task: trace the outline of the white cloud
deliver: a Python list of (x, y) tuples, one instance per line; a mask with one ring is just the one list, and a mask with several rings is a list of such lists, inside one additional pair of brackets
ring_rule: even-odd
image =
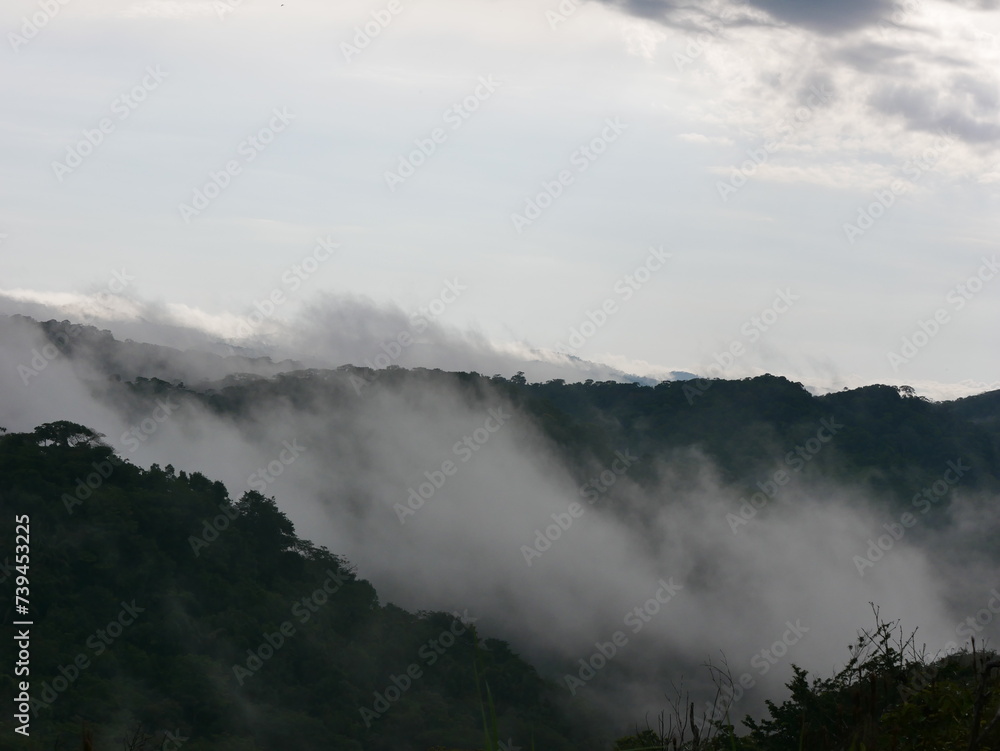
[(686, 142), (702, 144), (709, 144), (730, 145), (734, 144), (733, 140), (727, 137), (715, 136), (709, 136), (699, 133), (683, 133), (678, 135), (678, 139)]
[(64, 292), (54, 292), (24, 289), (16, 289), (6, 290), (0, 289), (0, 297), (5, 297), (13, 301), (41, 305), (64, 317), (79, 320), (88, 320), (108, 321), (115, 320), (138, 320), (141, 316), (143, 306), (131, 299), (104, 291), (96, 294), (88, 294)]
[(622, 36), (626, 44), (626, 50), (628, 54), (644, 59), (648, 62), (652, 62), (655, 58), (657, 49), (668, 36), (654, 23), (631, 20), (622, 22), (621, 27)]
[(220, 17), (219, 6), (223, 4), (221, 0), (194, 0), (186, 2), (179, 0), (143, 0), (127, 6), (120, 13), (127, 18), (147, 18), (185, 20), (200, 19), (213, 16)]

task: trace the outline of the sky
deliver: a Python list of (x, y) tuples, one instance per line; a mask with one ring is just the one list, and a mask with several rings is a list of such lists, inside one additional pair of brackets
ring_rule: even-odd
[[(772, 372), (827, 389), (875, 382), (914, 385), (924, 394), (944, 397), (998, 388), (996, 223), (1000, 183), (1000, 16), (995, 2), (801, 2), (766, 0), (690, 4), (644, 0), (343, 0), (333, 4), (295, 0), (15, 1), (0, 10), (6, 75), (0, 77), (0, 302), (5, 313), (41, 304), (73, 320), (98, 305), (102, 322), (167, 324), (197, 330), (230, 344), (279, 345), (289, 333), (322, 321), (370, 334), (373, 352), (386, 340), (371, 319), (418, 316), (476, 345), (470, 368), (482, 352), (563, 353), (654, 379), (678, 370), (727, 378)], [(336, 347), (326, 352), (331, 363), (361, 359)]]
[[(1000, 4), (922, 0), (907, 2), (763, 0), (690, 4), (639, 0), (340, 0), (335, 3), (269, 0), (10, 0), (0, 11), (0, 163), (0, 311), (96, 323), (137, 341), (220, 343), (313, 364), (376, 361), (547, 377), (629, 373), (658, 379), (679, 371), (726, 378), (773, 372), (824, 390), (873, 383), (909, 384), (935, 399), (999, 388), (997, 225), (1000, 172)], [(673, 510), (651, 511), (660, 490), (623, 485), (622, 496), (668, 544), (644, 548), (636, 531), (596, 512), (569, 542), (528, 569), (519, 546), (579, 494), (568, 475), (516, 421), (490, 444), (496, 460), (472, 465), (407, 527), (390, 510), (427, 469), (440, 466), (455, 438), (480, 426), (484, 408), (435, 392), (387, 396), (333, 417), (265, 410), (259, 437), (189, 408), (129, 458), (203, 470), (240, 493), (254, 467), (295, 437), (316, 448), (273, 488), (301, 530), (354, 560), (388, 598), (412, 608), (470, 606), (533, 658), (559, 651), (571, 664), (671, 575), (692, 583), (674, 618), (651, 625), (667, 656), (710, 642), (734, 656), (741, 671), (794, 620), (826, 625), (803, 644), (810, 668), (828, 674), (874, 599), (942, 645), (959, 619), (989, 599), (966, 560), (944, 561), (914, 543), (862, 578), (850, 560), (887, 519), (877, 503), (843, 487), (804, 487), (771, 523), (737, 537), (723, 514), (743, 490), (725, 485), (709, 462), (686, 456), (667, 461), (667, 470), (695, 467), (697, 480)], [(44, 420), (72, 419), (117, 438), (132, 424), (88, 393), (60, 359), (27, 389), (17, 371), (43, 343), (0, 321), (0, 416), (10, 429), (27, 430)], [(969, 498), (947, 550), (965, 550), (965, 531), (991, 529), (995, 521)], [(367, 493), (361, 512), (329, 503), (330, 490)], [(708, 593), (696, 592), (697, 576), (715, 566), (733, 572)], [(438, 552), (451, 546), (475, 560), (461, 576)], [(497, 519), (498, 500), (524, 513)], [(642, 670), (640, 650), (626, 664)], [(759, 603), (739, 598), (757, 588)]]

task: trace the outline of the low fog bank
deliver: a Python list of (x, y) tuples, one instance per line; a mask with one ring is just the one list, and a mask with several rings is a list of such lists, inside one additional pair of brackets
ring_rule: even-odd
[(475, 331), (461, 331), (437, 321), (434, 306), (408, 314), (395, 305), (379, 304), (367, 298), (321, 294), (295, 308), (289, 316), (273, 306), (241, 315), (212, 315), (183, 306), (160, 304), (103, 292), (92, 296), (66, 295), (54, 300), (25, 300), (13, 294), (0, 292), (0, 315), (26, 315), (38, 321), (67, 320), (107, 330), (119, 341), (129, 340), (189, 351), (175, 355), (183, 363), (191, 362), (185, 382), (199, 378), (218, 379), (229, 373), (246, 372), (266, 375), (303, 368), (333, 368), (348, 364), (379, 369), (390, 365), (509, 375), (522, 371), (534, 382), (561, 378), (571, 382), (614, 380), (653, 384), (661, 380), (692, 378), (690, 373), (662, 368), (642, 376), (568, 353), (539, 349), (523, 343), (497, 344)]
[[(870, 601), (934, 650), (968, 639), (960, 622), (987, 607), (997, 577), (982, 549), (998, 520), (996, 499), (952, 489), (950, 524), (915, 529), (878, 556), (867, 552), (871, 541), (890, 533), (898, 519), (858, 488), (813, 481), (792, 481), (747, 519), (738, 515), (748, 488), (725, 483), (711, 461), (694, 449), (649, 459), (652, 482), (637, 483), (637, 459), (625, 445), (606, 455), (581, 457), (586, 471), (569, 465), (531, 419), (490, 386), (472, 388), (460, 382), (410, 378), (397, 385), (382, 374), (366, 381), (342, 371), (324, 379), (285, 376), (283, 393), (262, 391), (233, 418), (210, 412), (194, 394), (140, 395), (108, 377), (87, 349), (53, 356), (37, 325), (7, 319), (0, 332), (0, 426), (25, 432), (44, 422), (70, 420), (97, 429), (122, 456), (143, 467), (155, 462), (224, 481), (234, 500), (250, 489), (274, 496), (302, 536), (347, 557), (387, 600), (411, 610), (468, 611), (484, 634), (503, 638), (553, 680), (566, 701), (599, 708), (625, 729), (664, 708), (672, 684), (683, 680), (702, 707), (714, 694), (703, 663), (726, 659), (736, 681), (747, 674), (752, 685), (733, 707), (733, 718), (762, 711), (764, 698), (781, 701), (793, 662), (826, 677), (845, 663), (857, 629), (873, 625)], [(378, 341), (400, 321), (390, 315), (378, 324), (351, 329), (351, 310), (340, 309), (344, 319), (321, 312), (303, 337), (323, 352), (371, 337)], [(998, 632), (989, 622), (976, 631), (977, 642)], [(42, 369), (29, 364), (36, 349), (46, 362)]]
[[(333, 368), (348, 364), (378, 368), (394, 365), (511, 376), (520, 371), (533, 383), (562, 378), (570, 383), (588, 380), (630, 382), (652, 385), (662, 380), (685, 380), (716, 372), (715, 359), (689, 364), (683, 369), (633, 359), (611, 352), (595, 355), (600, 361), (585, 359), (588, 341), (568, 339), (554, 350), (519, 341), (495, 341), (472, 329), (459, 329), (442, 322), (447, 300), (433, 299), (413, 312), (363, 297), (318, 293), (278, 306), (261, 299), (241, 313), (212, 313), (185, 305), (144, 299), (132, 289), (114, 293), (105, 288), (89, 294), (47, 293), (25, 290), (0, 290), (0, 315), (27, 315), (39, 321), (68, 320), (108, 330), (117, 338), (189, 351), (180, 361), (197, 357), (203, 362), (179, 380), (216, 379), (227, 373), (247, 372), (265, 375), (302, 368)], [(868, 378), (843, 371), (830, 361), (793, 361), (769, 350), (767, 361), (756, 366), (737, 364), (725, 370), (724, 377), (739, 378), (781, 372), (805, 385), (811, 393), (820, 394), (868, 385)], [(892, 385), (911, 385), (919, 395), (936, 400), (952, 400), (1000, 388), (1000, 381), (989, 383), (970, 380), (947, 382), (907, 378), (891, 381)], [(244, 360), (212, 360), (207, 354)]]

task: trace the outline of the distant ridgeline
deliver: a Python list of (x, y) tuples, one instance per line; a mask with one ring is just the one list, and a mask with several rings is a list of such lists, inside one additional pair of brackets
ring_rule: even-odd
[(654, 386), (608, 381), (527, 383), (522, 373), (510, 377), (390, 367), (384, 370), (344, 366), (335, 370), (299, 370), (263, 377), (245, 375), (231, 376), (198, 389), (152, 378), (124, 385), (135, 398), (171, 396), (194, 399), (219, 415), (242, 420), (255, 409), (292, 404), (298, 409), (356, 409), (358, 395), (404, 387), (445, 387), (466, 395), (470, 403), (493, 404), (498, 393), (538, 425), (582, 483), (591, 480), (586, 471), (595, 465), (606, 466), (623, 449), (641, 458), (628, 472), (631, 480), (648, 486), (657, 480), (657, 459), (695, 446), (717, 465), (725, 482), (745, 486), (750, 495), (772, 480), (777, 467), (790, 470), (799, 477), (846, 483), (906, 508), (920, 507), (919, 494), (929, 490), (955, 463), (963, 466), (961, 485), (964, 490), (1000, 491), (1000, 390), (949, 402), (932, 402), (914, 395), (910, 388), (875, 385), (817, 396), (786, 378), (768, 375), (738, 380), (666, 381)]
[[(410, 613), (379, 602), (374, 589), (341, 558), (300, 538), (273, 499), (253, 490), (232, 501), (222, 483), (154, 464), (147, 472), (123, 460), (87, 427), (59, 421), (22, 434), (0, 434), (0, 525), (5, 543), (2, 572), (5, 623), (30, 616), (30, 738), (18, 737), (12, 711), (0, 716), (0, 749), (79, 748), (81, 732), (93, 733), (93, 750), (122, 748), (122, 737), (138, 749), (335, 749), (375, 751), (483, 748), (483, 718), (487, 684), (498, 715), (500, 738), (534, 739), (535, 749), (593, 749), (588, 721), (557, 707), (560, 695), (501, 641), (479, 638), (467, 613)], [(909, 508), (951, 467), (961, 467), (963, 486), (994, 492), (998, 485), (1000, 395), (996, 392), (947, 403), (930, 403), (896, 387), (875, 386), (816, 397), (786, 379), (768, 376), (740, 381), (670, 382), (651, 387), (608, 382), (527, 384), (524, 378), (398, 369), (379, 371), (348, 367), (332, 371), (299, 371), (264, 377), (233, 376), (202, 391), (152, 378), (106, 382), (108, 388), (139, 401), (195, 399), (219, 415), (237, 416), (273, 400), (307, 403), (319, 392), (346, 405), (357, 401), (357, 390), (439, 383), (491, 400), (499, 393), (535, 420), (567, 462), (586, 478), (586, 457), (608, 457), (621, 447), (642, 458), (629, 473), (639, 483), (657, 481), (653, 456), (695, 445), (715, 461), (727, 480), (758, 488), (777, 481), (775, 462), (877, 491)], [(967, 748), (970, 728), (986, 725), (992, 703), (975, 691), (977, 673), (966, 663), (929, 666), (884, 649), (876, 657), (812, 688), (796, 673), (792, 698), (740, 740), (718, 733), (719, 748), (761, 751), (840, 748), (834, 740), (869, 737), (868, 748), (891, 748), (915, 722), (936, 745), (913, 745), (913, 749)], [(14, 516), (30, 518), (30, 615), (15, 616)], [(7, 696), (19, 696), (13, 660), (0, 668)], [(620, 749), (650, 747), (650, 732), (619, 741)], [(934, 715), (942, 690), (950, 697), (947, 711)], [(889, 728), (886, 746), (876, 739), (878, 727)]]
[[(292, 525), (273, 500), (251, 490), (234, 503), (222, 483), (154, 464), (148, 472), (116, 457), (94, 431), (62, 421), (38, 427), (32, 434), (0, 434), (0, 509), (2, 520), (5, 639), (14, 620), (30, 619), (30, 674), (15, 676), (13, 656), (0, 667), (5, 696), (16, 698), (21, 680), (30, 682), (30, 737), (17, 735), (10, 700), (0, 719), (0, 749), (80, 749), (82, 732), (93, 735), (93, 749), (318, 750), (475, 749), (483, 746), (482, 702), (488, 684), (504, 738), (535, 739), (537, 749), (576, 749), (569, 724), (548, 701), (549, 686), (503, 642), (486, 637), (480, 643), (468, 613), (411, 613), (380, 603), (374, 589), (341, 558), (296, 536)], [(30, 614), (14, 616), (14, 515), (30, 518)], [(193, 550), (192, 538), (211, 541)]]
[[(107, 378), (94, 389), (114, 405), (143, 404), (135, 412), (147, 417), (150, 397), (195, 400), (218, 414), (251, 422), (255, 407), (288, 406), (308, 410), (329, 406), (347, 410), (356, 409), (359, 395), (402, 386), (441, 386), (467, 393), (471, 401), (494, 401), (498, 391), (534, 421), (562, 452), (565, 466), (579, 470), (581, 483), (590, 480), (585, 471), (595, 463), (603, 467), (622, 449), (642, 457), (628, 478), (639, 483), (656, 481), (657, 462), (648, 460), (695, 446), (717, 464), (725, 482), (745, 485), (749, 494), (771, 481), (776, 468), (792, 469), (798, 477), (845, 481), (907, 508), (920, 503), (914, 495), (932, 488), (954, 462), (971, 468), (961, 478), (963, 490), (1000, 490), (1000, 390), (939, 404), (917, 397), (910, 388), (875, 385), (818, 396), (786, 378), (768, 375), (738, 380), (698, 379), (660, 382), (656, 386), (606, 381), (528, 383), (521, 373), (509, 378), (394, 366), (381, 370), (347, 365), (333, 370), (305, 370), (295, 361), (277, 362), (240, 353), (227, 356), (113, 339), (109, 332), (70, 323), (14, 317), (10, 320), (38, 330), (50, 339), (52, 352), (65, 354), (71, 362), (87, 361), (83, 377), (95, 370)], [(39, 354), (40, 361), (21, 376), (33, 383), (49, 360)]]
[[(486, 685), (494, 703), (502, 737), (517, 739), (517, 747), (553, 750), (595, 748), (591, 716), (568, 715), (564, 690), (547, 683), (501, 641), (479, 638), (467, 613), (410, 613), (379, 602), (375, 590), (340, 557), (299, 538), (274, 499), (252, 490), (233, 500), (222, 483), (153, 464), (148, 472), (122, 459), (86, 426), (59, 421), (22, 434), (0, 434), (0, 576), (7, 629), (15, 619), (15, 516), (30, 517), (30, 738), (19, 737), (12, 711), (0, 715), (0, 749), (78, 749), (83, 726), (94, 734), (94, 749), (165, 749), (341, 749), (355, 751), (482, 749)], [(93, 329), (49, 322), (43, 328), (71, 362), (84, 357), (99, 375), (90, 390), (137, 424), (115, 444), (145, 443), (160, 411), (191, 402), (244, 428), (272, 408), (322, 415), (326, 409), (360, 412), (374, 392), (438, 388), (478, 405), (507, 404), (539, 429), (589, 501), (604, 494), (616, 475), (592, 470), (627, 456), (629, 481), (655, 489), (662, 459), (696, 452), (711, 459), (724, 483), (763, 503), (791, 477), (839, 484), (895, 507), (894, 520), (930, 504), (947, 507), (953, 487), (995, 496), (1000, 489), (1000, 391), (937, 404), (915, 396), (911, 389), (876, 385), (819, 396), (782, 377), (673, 381), (650, 386), (608, 381), (528, 383), (521, 372), (510, 378), (422, 369), (341, 367), (335, 370), (303, 370), (295, 363), (188, 353), (116, 340)], [(720, 748), (759, 751), (833, 750), (863, 738), (868, 749), (969, 749), (970, 728), (985, 726), (996, 706), (974, 690), (979, 674), (968, 661), (929, 667), (869, 639), (878, 656), (813, 687), (797, 672), (791, 699), (739, 741), (719, 733)], [(21, 677), (11, 661), (0, 665), (4, 688), (17, 698)], [(913, 538), (949, 523), (949, 514), (929, 514)], [(931, 745), (901, 745), (908, 727), (917, 727)], [(649, 733), (619, 742), (620, 749), (652, 746)], [(737, 526), (756, 511), (734, 505), (729, 524)], [(997, 557), (996, 536), (983, 529), (984, 553)], [(24, 378), (48, 378), (44, 358)], [(252, 372), (233, 372), (235, 360)]]

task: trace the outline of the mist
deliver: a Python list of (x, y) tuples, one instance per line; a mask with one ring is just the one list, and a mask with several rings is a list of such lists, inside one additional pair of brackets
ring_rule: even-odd
[[(797, 476), (750, 513), (739, 511), (756, 488), (726, 483), (711, 460), (694, 447), (655, 458), (655, 466), (640, 468), (626, 445), (606, 456), (579, 457), (584, 467), (570, 467), (535, 423), (491, 386), (473, 388), (457, 377), (392, 379), (389, 372), (328, 371), (319, 381), (285, 373), (218, 377), (217, 366), (198, 374), (198, 358), (184, 360), (189, 379), (218, 394), (244, 378), (275, 385), (233, 418), (222, 418), (194, 396), (144, 400), (133, 395), (85, 346), (65, 355), (31, 321), (5, 319), (0, 337), (0, 426), (25, 432), (46, 421), (69, 420), (95, 428), (122, 457), (143, 467), (156, 463), (222, 480), (234, 500), (250, 489), (274, 496), (301, 536), (348, 558), (386, 601), (411, 609), (467, 613), (482, 633), (506, 640), (554, 683), (562, 700), (587, 707), (624, 730), (664, 709), (677, 686), (684, 686), (706, 711), (716, 693), (704, 664), (727, 664), (735, 682), (746, 676), (731, 716), (762, 712), (764, 698), (781, 697), (793, 663), (825, 678), (844, 665), (858, 628), (872, 627), (872, 602), (884, 620), (897, 620), (933, 653), (964, 637), (959, 625), (985, 606), (994, 585), (982, 531), (995, 521), (995, 500), (952, 489), (952, 508), (934, 511), (949, 523), (919, 524), (873, 563), (859, 569), (858, 558), (896, 522), (881, 500), (860, 489)], [(349, 305), (332, 314), (317, 307), (302, 339), (317, 345), (299, 360), (307, 362), (319, 351), (356, 355), (364, 339), (377, 344), (402, 320), (389, 314), (351, 330)], [(116, 364), (158, 378), (148, 359), (129, 364), (120, 352)], [(787, 447), (774, 445), (775, 468), (759, 479), (778, 476)], [(835, 461), (836, 435), (820, 449)], [(448, 339), (434, 342), (439, 356)], [(347, 339), (358, 348), (337, 350)]]

